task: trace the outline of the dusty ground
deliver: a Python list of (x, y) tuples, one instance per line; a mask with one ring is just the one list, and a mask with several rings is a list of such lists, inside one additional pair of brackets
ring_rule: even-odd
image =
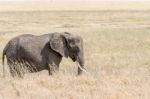
[[(38, 73), (30, 74), (26, 74), (23, 79), (14, 78), (16, 79), (11, 78), (9, 74), (7, 64), (5, 66), (7, 77), (2, 79), (2, 64), (0, 67), (0, 99), (61, 99), (59, 98), (66, 99), (150, 99), (150, 33), (150, 11), (100, 11), (94, 12), (90, 11), (86, 12), (81, 11), (79, 12), (62, 12), (39, 12), (34, 12), (0, 12), (0, 56), (2, 55), (2, 51), (7, 42), (13, 37), (22, 34), (33, 34), (38, 35), (47, 33), (52, 32), (62, 32), (67, 31), (76, 34), (80, 35), (84, 40), (85, 49), (85, 55), (86, 67), (89, 73), (78, 77), (76, 75), (77, 68), (75, 63), (74, 63), (69, 59), (63, 59), (60, 68), (60, 72), (54, 75), (49, 77), (47, 71), (43, 71)], [(0, 58), (0, 64), (1, 64), (1, 56)]]

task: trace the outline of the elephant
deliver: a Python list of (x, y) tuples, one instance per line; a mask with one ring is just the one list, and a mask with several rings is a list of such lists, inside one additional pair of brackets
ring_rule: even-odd
[[(38, 72), (44, 70), (48, 70), (50, 76), (51, 75), (53, 74), (53, 71), (59, 71), (59, 66), (61, 61), (63, 57), (68, 58), (68, 57), (72, 59), (73, 62), (77, 62), (78, 64), (78, 69), (77, 73), (78, 75), (82, 74), (85, 69), (84, 66), (84, 57), (83, 40), (80, 36), (71, 34), (72, 33), (64, 32), (60, 33), (56, 32), (54, 33), (50, 33), (37, 36), (35, 35), (27, 34), (23, 34), (19, 36), (15, 37), (8, 42), (3, 50), (2, 60), (3, 66), (3, 72), (4, 70), (4, 60), (6, 55), (6, 57), (8, 66), (9, 66), (10, 73), (12, 77), (15, 77), (16, 75), (17, 74), (20, 77), (24, 75), (25, 74), (21, 75), (18, 69), (16, 69), (19, 63), (27, 67), (32, 67), (32, 71), (30, 72)], [(16, 74), (15, 73), (13, 72), (16, 72)]]

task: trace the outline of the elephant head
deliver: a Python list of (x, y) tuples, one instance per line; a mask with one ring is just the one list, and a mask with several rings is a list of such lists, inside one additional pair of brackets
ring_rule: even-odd
[(70, 57), (74, 62), (78, 62), (79, 63), (78, 70), (78, 75), (81, 74), (84, 68), (84, 56), (83, 45), (83, 41), (81, 37), (70, 34), (70, 33), (65, 32), (63, 33), (55, 33), (53, 34), (51, 39), (50, 40), (50, 44), (51, 48), (62, 56), (68, 58), (66, 57)]

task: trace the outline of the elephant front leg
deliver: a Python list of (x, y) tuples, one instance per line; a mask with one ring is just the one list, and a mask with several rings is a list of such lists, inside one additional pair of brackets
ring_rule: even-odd
[(49, 75), (50, 75), (54, 74), (52, 72), (52, 67), (49, 63), (48, 65), (48, 69), (47, 67)]
[(54, 68), (54, 72), (58, 72), (59, 70), (59, 65), (54, 65), (53, 68)]
[(59, 71), (59, 65), (56, 65), (54, 62), (53, 64), (49, 64), (48, 67), (49, 67), (48, 72), (49, 70), (49, 75), (53, 75), (53, 73), (55, 73)]
[(52, 71), (49, 69), (48, 71), (49, 75), (52, 75)]

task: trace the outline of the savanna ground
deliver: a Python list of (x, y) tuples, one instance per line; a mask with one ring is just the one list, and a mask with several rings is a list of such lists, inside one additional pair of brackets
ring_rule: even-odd
[[(63, 59), (61, 64), (59, 73), (55, 74), (52, 76), (48, 76), (48, 72), (46, 71), (30, 74), (26, 74), (23, 79), (15, 78), (11, 78), (10, 76), (8, 67), (5, 61), (5, 68), (7, 76), (5, 79), (2, 76), (2, 64), (0, 67), (0, 99), (66, 99), (150, 99), (150, 11), (85, 11), (51, 11), (43, 12), (36, 11), (32, 12), (0, 12), (0, 56), (2, 55), (2, 51), (7, 42), (13, 37), (22, 34), (33, 34), (38, 35), (53, 32), (62, 32), (67, 31), (81, 36), (84, 40), (85, 62), (86, 62), (85, 66), (88, 72), (88, 73), (81, 76), (76, 76), (77, 70), (77, 66), (69, 59)], [(0, 59), (0, 64), (1, 64), (1, 57)]]

